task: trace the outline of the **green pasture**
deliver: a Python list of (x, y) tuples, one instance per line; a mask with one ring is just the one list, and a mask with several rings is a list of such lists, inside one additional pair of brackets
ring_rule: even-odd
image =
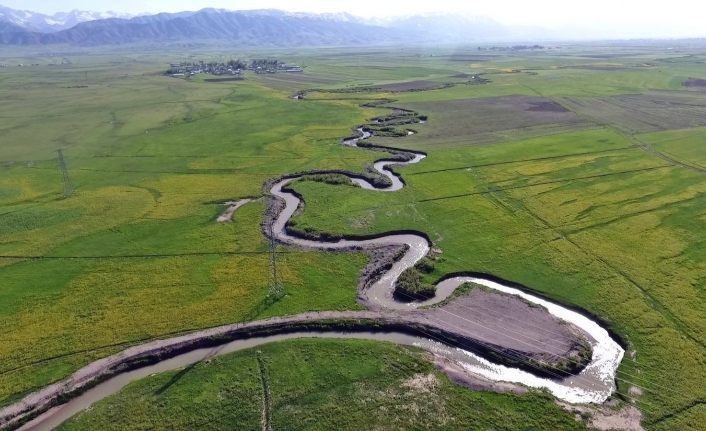
[[(2, 108), (5, 128), (0, 154), (0, 271), (2, 280), (0, 318), (3, 335), (0, 371), (0, 398), (6, 403), (25, 392), (61, 378), (86, 363), (137, 342), (201, 328), (277, 314), (291, 314), (305, 311), (358, 308), (354, 285), (365, 258), (356, 254), (327, 254), (280, 249), (278, 273), (288, 295), (273, 305), (265, 300), (272, 280), (268, 245), (259, 229), (265, 201), (258, 201), (241, 209), (233, 222), (218, 226), (214, 221), (225, 208), (219, 204), (236, 198), (262, 196), (262, 184), (268, 179), (293, 171), (333, 167), (358, 170), (375, 155), (343, 148), (337, 141), (367, 114), (352, 103), (295, 104), (284, 95), (252, 82), (221, 84), (196, 83), (159, 76), (160, 63), (152, 63), (149, 70), (129, 64), (116, 68), (106, 65), (45, 70), (10, 74), (1, 87), (6, 100), (18, 100)], [(62, 148), (74, 193), (66, 197), (56, 158), (58, 149)]]
[[(408, 187), (396, 193), (377, 193), (307, 180), (294, 184), (306, 203), (295, 219), (297, 228), (355, 236), (409, 228), (426, 232), (440, 252), (425, 283), (457, 270), (493, 273), (598, 316), (629, 345), (619, 376), (619, 399), (641, 407), (646, 429), (697, 429), (705, 421), (706, 373), (706, 245), (703, 241), (706, 215), (704, 92), (684, 89), (683, 80), (702, 75), (703, 51), (676, 52), (656, 46), (614, 47), (564, 46), (536, 53), (487, 53), (468, 48), (273, 50), (267, 54), (305, 65), (304, 74), (252, 76), (241, 82), (213, 83), (164, 77), (161, 72), (170, 61), (259, 55), (225, 49), (66, 53), (72, 64), (48, 66), (57, 59), (42, 53), (0, 52), (3, 63), (26, 62), (40, 66), (0, 68), (0, 333), (0, 406), (64, 377), (87, 363), (141, 342), (217, 325), (315, 310), (356, 309), (356, 281), (366, 259), (362, 253), (336, 254), (277, 247), (278, 272), (286, 295), (274, 304), (267, 296), (273, 282), (268, 243), (261, 233), (263, 182), (290, 172), (335, 168), (359, 171), (382, 154), (339, 145), (353, 127), (389, 110), (359, 106), (376, 98), (429, 116), (428, 123), (409, 126), (418, 133), (404, 138), (373, 138), (374, 143), (428, 152), (424, 162), (399, 170)], [(582, 427), (543, 395), (513, 396), (474, 392), (453, 386), (416, 353), (380, 344), (313, 340), (264, 347), (269, 365), (283, 377), (273, 382), (276, 429), (325, 419), (328, 428), (360, 428), (372, 423), (450, 429), (472, 429), (479, 420), (521, 429), (519, 418), (531, 421), (531, 430)], [(106, 425), (129, 430), (148, 418), (188, 429), (206, 409), (212, 417), (259, 427), (260, 399), (254, 352), (244, 352), (199, 365), (163, 395), (152, 395), (173, 373), (140, 381), (65, 427), (83, 429)], [(433, 397), (398, 394), (400, 403), (375, 398), (373, 415), (363, 395), (385, 393), (416, 372), (434, 373), (442, 383)], [(356, 89), (422, 80), (455, 86), (435, 90), (399, 92)], [(246, 197), (258, 199), (238, 210), (232, 223), (215, 224), (225, 201)], [(298, 386), (347, 402), (330, 402), (324, 397), (297, 397)], [(57, 162), (57, 149), (63, 152), (70, 184), (67, 189)], [(239, 407), (217, 397), (223, 390), (243, 398)], [(417, 402), (418, 415), (397, 409), (406, 402)], [(487, 84), (468, 84), (465, 74), (490, 79)], [(307, 375), (294, 375), (287, 362), (300, 363)], [(301, 101), (290, 99), (295, 92), (314, 89)], [(438, 406), (447, 416), (425, 414)], [(115, 408), (130, 412), (117, 421)], [(527, 100), (553, 109), (535, 109)]]

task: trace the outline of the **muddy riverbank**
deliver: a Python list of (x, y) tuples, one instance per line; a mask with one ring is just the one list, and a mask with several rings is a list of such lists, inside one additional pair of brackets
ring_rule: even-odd
[[(13, 428), (65, 401), (78, 396), (87, 390), (114, 376), (166, 360), (197, 349), (223, 345), (238, 340), (245, 340), (284, 334), (329, 331), (345, 331), (350, 334), (390, 332), (418, 337), (460, 349), (513, 366), (519, 366), (538, 374), (554, 374), (555, 369), (550, 365), (552, 357), (546, 358), (547, 352), (552, 352), (557, 358), (579, 353), (582, 345), (581, 339), (568, 332), (563, 343), (556, 343), (554, 339), (539, 340), (539, 344), (526, 344), (521, 341), (542, 336), (538, 329), (526, 329), (524, 334), (517, 335), (513, 332), (521, 327), (508, 327), (498, 332), (490, 331), (477, 333), (466, 325), (457, 327), (450, 323), (442, 308), (436, 309), (401, 312), (392, 311), (321, 312), (222, 326), (164, 340), (158, 340), (133, 347), (88, 365), (61, 382), (51, 385), (0, 411), (0, 428)], [(550, 331), (564, 331), (567, 326), (558, 320), (546, 320), (544, 311), (534, 308), (529, 319), (536, 324), (550, 325)], [(448, 305), (463, 307), (470, 297), (462, 297)], [(498, 335), (505, 344), (495, 342), (493, 334)], [(524, 303), (517, 300), (519, 307), (529, 307)], [(477, 321), (485, 320), (476, 316)]]

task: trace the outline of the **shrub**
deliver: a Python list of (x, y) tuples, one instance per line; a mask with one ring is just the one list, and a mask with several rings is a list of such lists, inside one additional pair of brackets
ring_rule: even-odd
[(409, 302), (416, 300), (425, 300), (431, 298), (435, 295), (435, 288), (434, 286), (423, 281), (421, 272), (415, 267), (413, 267), (403, 272), (400, 276), (395, 287), (394, 295), (396, 299)]

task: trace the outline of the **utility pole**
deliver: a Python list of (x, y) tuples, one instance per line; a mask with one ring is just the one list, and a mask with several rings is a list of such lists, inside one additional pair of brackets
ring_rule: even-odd
[(276, 249), (276, 243), (274, 235), (272, 226), (269, 227), (270, 247), (270, 261), (272, 277), (272, 284), (270, 288), (269, 296), (271, 300), (276, 301), (280, 299), (284, 296), (284, 292), (282, 287), (279, 281), (277, 268)]
[(278, 283), (277, 267), (276, 258), (276, 245), (273, 233), (272, 225), (269, 229), (270, 230), (269, 234), (270, 238), (270, 248), (269, 246), (271, 264), (272, 280), (273, 285), (277, 285)]
[(63, 194), (65, 198), (70, 196), (74, 193), (74, 188), (72, 184), (69, 176), (68, 171), (63, 154), (63, 152), (61, 149), (57, 149), (59, 169), (61, 170), (63, 178), (64, 190)]

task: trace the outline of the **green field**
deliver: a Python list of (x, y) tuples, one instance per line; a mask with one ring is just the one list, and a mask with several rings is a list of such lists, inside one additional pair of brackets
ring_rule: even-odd
[[(688, 48), (578, 46), (526, 54), (477, 54), (475, 49), (330, 49), (270, 54), (305, 66), (305, 74), (252, 76), (241, 82), (213, 83), (162, 77), (166, 63), (182, 59), (248, 55), (231, 51), (70, 53), (71, 65), (49, 66), (50, 56), (0, 52), (2, 63), (36, 63), (40, 66), (0, 68), (0, 332), (0, 406), (62, 378), (86, 364), (140, 342), (223, 324), (315, 310), (361, 309), (356, 300), (357, 278), (367, 259), (363, 253), (335, 254), (278, 246), (277, 263), (286, 296), (273, 303), (268, 297), (272, 276), (268, 242), (261, 232), (263, 198), (239, 209), (232, 223), (215, 224), (222, 202), (245, 197), (262, 198), (264, 181), (290, 172), (336, 168), (359, 171), (381, 154), (343, 147), (338, 141), (355, 126), (389, 110), (360, 106), (378, 98), (429, 117), (427, 124), (414, 125), (415, 135), (403, 138), (373, 138), (374, 143), (426, 151), (424, 162), (400, 170), (408, 187), (396, 193), (376, 193), (308, 180), (293, 185), (304, 196), (305, 208), (296, 218), (297, 228), (326, 233), (367, 234), (408, 228), (426, 232), (441, 253), (426, 281), (431, 282), (452, 271), (480, 271), (519, 282), (560, 302), (576, 306), (600, 317), (630, 345), (619, 374), (620, 398), (641, 408), (646, 429), (698, 429), (706, 420), (706, 145), (706, 93), (681, 86), (688, 77), (706, 78), (704, 49)], [(284, 374), (274, 393), (276, 429), (326, 418), (331, 428), (365, 428), (369, 422), (396, 427), (447, 427), (424, 413), (439, 406), (423, 396), (418, 415), (408, 416), (378, 400), (379, 415), (367, 416), (369, 409), (353, 391), (365, 380), (383, 392), (430, 365), (416, 353), (386, 345), (313, 340), (264, 347), (269, 365)], [(137, 426), (111, 417), (110, 409), (130, 407), (132, 420), (147, 417), (180, 420), (164, 428), (189, 428), (203, 411), (203, 404), (189, 404), (198, 391), (206, 405), (231, 382), (242, 382), (242, 404), (218, 406), (230, 412), (221, 419), (260, 426), (260, 400), (253, 352), (242, 352), (194, 369), (163, 397), (150, 396), (170, 375), (160, 375), (137, 383), (66, 427), (89, 430), (106, 420), (121, 429)], [(438, 400), (449, 412), (448, 428), (473, 428), (480, 417), (493, 424), (506, 415), (510, 424), (523, 414), (539, 429), (579, 427), (542, 395), (513, 396), (474, 392), (454, 386), (439, 375)], [(298, 385), (346, 400), (337, 404), (323, 398), (296, 398)], [(307, 357), (311, 375), (294, 376), (285, 364)], [(62, 149), (70, 184), (64, 184), (56, 150)], [(290, 100), (293, 93), (313, 89), (303, 101)], [(224, 367), (229, 361), (249, 364), (231, 372)], [(469, 83), (465, 75), (482, 76), (488, 83)], [(408, 365), (391, 373), (389, 364), (397, 360)], [(333, 363), (330, 356), (346, 348), (346, 356)], [(338, 392), (333, 387), (343, 378), (347, 385)], [(391, 91), (420, 87), (420, 91)]]

